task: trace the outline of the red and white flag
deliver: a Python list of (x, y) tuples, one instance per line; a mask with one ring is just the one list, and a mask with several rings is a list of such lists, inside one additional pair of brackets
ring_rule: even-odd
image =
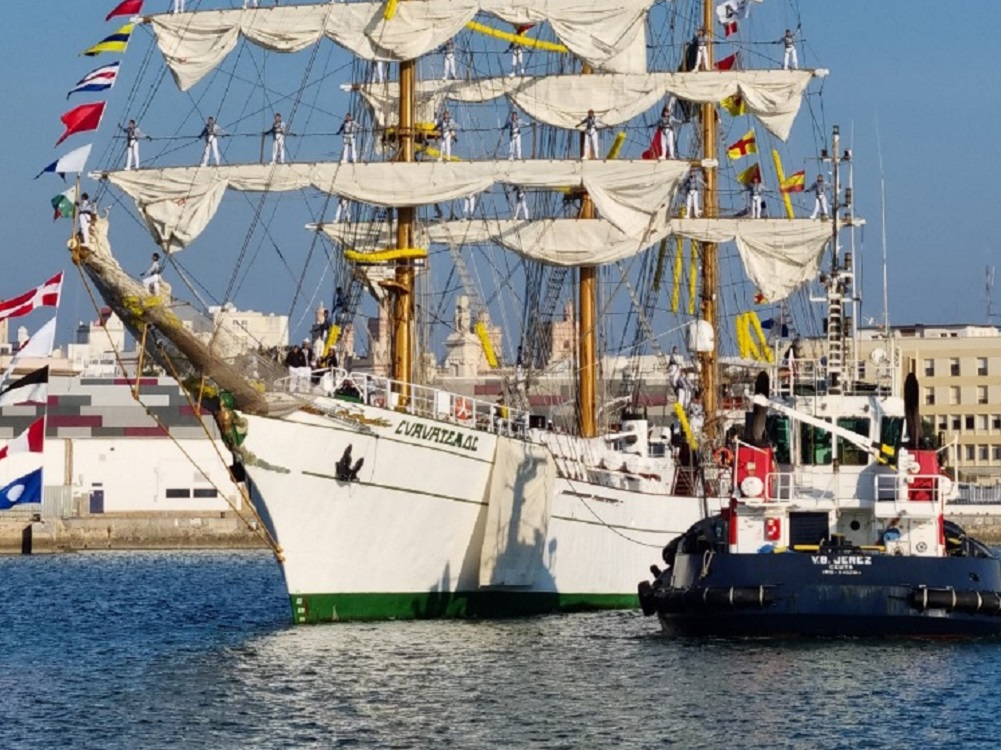
[(11, 454), (22, 453), (42, 453), (45, 434), (45, 417), (40, 417), (25, 430), (7, 443), (0, 451), (0, 460)]
[(6, 301), (0, 301), (0, 320), (23, 316), (37, 308), (45, 306), (58, 307), (64, 273), (60, 272), (37, 288)]

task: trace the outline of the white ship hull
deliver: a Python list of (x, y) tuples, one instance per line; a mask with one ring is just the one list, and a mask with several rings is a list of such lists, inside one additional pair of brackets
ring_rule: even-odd
[[(649, 565), (650, 555), (705, 514), (704, 499), (608, 487), (556, 475), (551, 456), (545, 456), (554, 470), (542, 511), (517, 504), (504, 510), (504, 498), (496, 497), (499, 446), (521, 450), (525, 443), (486, 432), (361, 404), (350, 404), (353, 416), (367, 425), (323, 415), (320, 410), (345, 408), (345, 403), (320, 397), (317, 410), (299, 411), (282, 418), (247, 416), (246, 468), (251, 498), (283, 551), (285, 577), (296, 623), (336, 620), (452, 616), (494, 616), (576, 609), (637, 606), (636, 579)], [(485, 555), (502, 562), (515, 559), (517, 585), (483, 585)], [(355, 482), (337, 480), (335, 465), (350, 444), (353, 460), (365, 459)], [(512, 543), (500, 551), (491, 539), (498, 530)], [(527, 526), (523, 517), (535, 512), (534, 526)], [(535, 454), (548, 453), (546, 446), (534, 445)], [(491, 519), (490, 502), (501, 504)]]

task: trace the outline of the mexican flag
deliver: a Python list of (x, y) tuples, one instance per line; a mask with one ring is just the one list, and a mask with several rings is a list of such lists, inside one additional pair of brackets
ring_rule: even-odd
[(72, 218), (74, 214), (74, 208), (76, 201), (76, 188), (72, 187), (52, 198), (50, 202), (54, 210), (54, 221), (60, 218)]

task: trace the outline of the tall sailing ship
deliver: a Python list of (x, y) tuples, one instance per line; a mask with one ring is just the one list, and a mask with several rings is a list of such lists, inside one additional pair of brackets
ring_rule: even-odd
[[(337, 288), (321, 346), (342, 355), (356, 317), (370, 296), (389, 320), (391, 339), (387, 372), (332, 368), (302, 380), (262, 353), (248, 352), (225, 330), (199, 337), (189, 325), (193, 307), (167, 286), (149, 287), (125, 272), (110, 250), (107, 217), (97, 212), (87, 241), (69, 242), (75, 260), (153, 358), (211, 406), (232, 450), (234, 479), (244, 485), (283, 567), (295, 621), (514, 614), (636, 605), (635, 579), (654, 551), (717, 508), (730, 491), (725, 465), (726, 411), (741, 397), (739, 364), (723, 373), (719, 356), (721, 283), (718, 245), (730, 242), (745, 304), (756, 294), (775, 305), (815, 276), (832, 233), (826, 223), (787, 215), (764, 218), (736, 210), (754, 180), (716, 153), (722, 125), (720, 101), (761, 125), (760, 141), (785, 142), (808, 86), (826, 71), (735, 65), (715, 49), (750, 9), (745, 2), (659, 4), (652, 0), (387, 0), (183, 12), (142, 17), (180, 90), (229, 90), (248, 79), (217, 75), (237, 47), (261, 75), (264, 122), (280, 107), (289, 123), (267, 164), (264, 138), (252, 164), (236, 155), (241, 131), (256, 142), (249, 99), (240, 115), (217, 117), (230, 137), (225, 165), (165, 166), (179, 140), (170, 136), (151, 166), (91, 173), (111, 195), (126, 194), (195, 302), (205, 290), (185, 273), (178, 252), (193, 245), (234, 191), (254, 201), (250, 226), (227, 225), (226, 239), (249, 237), (276, 211), (295, 213), (282, 194), (304, 194), (313, 239), (291, 303), (300, 308), (316, 237), (329, 241), (318, 287)], [(475, 314), (456, 315), (458, 333), (477, 336), (507, 395), (503, 405), (447, 386), (430, 365), (437, 343), (426, 321), (461, 291)], [(675, 439), (648, 418), (648, 389), (622, 379), (613, 393), (601, 354), (616, 338), (631, 357), (651, 353), (671, 379)], [(321, 87), (310, 76), (325, 38), (352, 54), (351, 80), (340, 82), (351, 104), (339, 132), (344, 153), (330, 155), (333, 127), (309, 134)], [(540, 405), (555, 313), (567, 299), (576, 305), (570, 409), (552, 425)], [(519, 321), (516, 353), (496, 351), (482, 320), (502, 292), (474, 282), (484, 264), (500, 257)], [(302, 52), (305, 72), (293, 96), (276, 94), (263, 74), (278, 53)], [(742, 312), (741, 354), (766, 358), (779, 348)], [(254, 255), (247, 240), (228, 260), (234, 271), (221, 303), (230, 299)], [(432, 302), (439, 268), (456, 280)], [(138, 80), (128, 104), (139, 108), (148, 96)], [(668, 356), (666, 341), (687, 347), (687, 357)], [(753, 125), (741, 153), (757, 151)], [(697, 209), (686, 200), (689, 188), (702, 199)], [(680, 371), (692, 360), (691, 384)]]

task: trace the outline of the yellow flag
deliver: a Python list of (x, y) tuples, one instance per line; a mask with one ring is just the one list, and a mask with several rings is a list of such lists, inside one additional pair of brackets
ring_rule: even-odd
[(737, 174), (737, 180), (744, 185), (751, 185), (756, 176), (760, 181), (760, 168), (758, 163), (754, 164)]
[(737, 116), (746, 114), (746, 109), (743, 97), (739, 94), (735, 94), (721, 101), (721, 106), (732, 116)]

